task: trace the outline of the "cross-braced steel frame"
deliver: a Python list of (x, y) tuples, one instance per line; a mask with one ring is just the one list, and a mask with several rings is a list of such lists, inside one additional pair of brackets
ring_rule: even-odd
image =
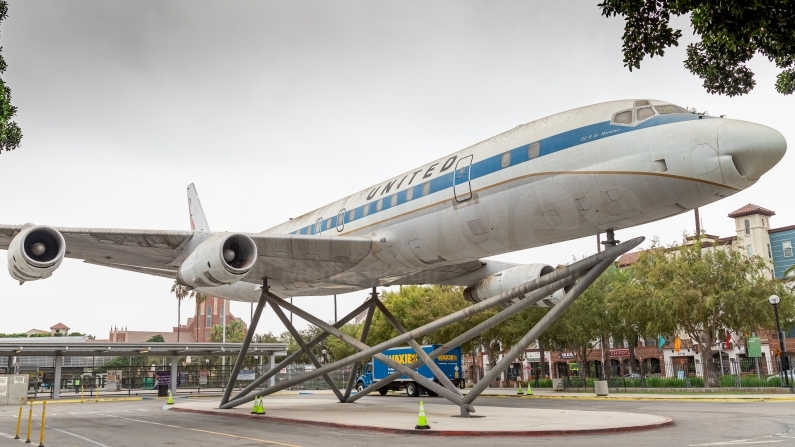
[[(267, 280), (263, 282), (262, 292), (249, 329), (221, 401), (220, 409), (229, 409), (254, 400), (256, 396), (265, 396), (322, 376), (341, 403), (351, 403), (405, 375), (422, 387), (447, 399), (460, 407), (461, 416), (468, 417), (475, 410), (471, 403), (535, 340), (620, 256), (643, 242), (644, 238), (640, 237), (618, 244), (609, 230), (605, 250), (498, 295), (487, 299), (408, 332), (378, 299), (374, 288), (369, 299), (333, 325), (329, 324), (268, 291)], [(522, 339), (465, 395), (449, 380), (432, 360), (513, 316), (575, 281), (577, 282)], [(265, 304), (270, 303), (275, 313), (294, 337), (300, 348), (231, 398), (232, 390)], [(506, 306), (503, 310), (430, 353), (425, 353), (416, 340), (444, 327), (496, 306)], [(372, 356), (395, 370), (393, 374), (352, 395), (356, 372), (362, 361)], [(346, 358), (322, 365), (310, 350), (331, 335), (353, 346), (358, 352)], [(260, 388), (269, 378), (304, 353), (317, 369), (303, 375), (264, 389)], [(400, 335), (371, 347), (365, 343), (374, 313), (377, 308)], [(407, 343), (418, 355), (420, 359), (409, 365), (403, 365), (382, 354), (384, 350)], [(324, 331), (306, 343), (285, 314), (286, 309)], [(366, 309), (367, 313), (360, 340), (345, 334), (339, 328)], [(345, 390), (340, 390), (327, 374), (349, 365), (354, 365)], [(414, 370), (423, 365), (429, 366), (435, 380), (428, 379)], [(521, 299), (510, 305), (515, 298)]]

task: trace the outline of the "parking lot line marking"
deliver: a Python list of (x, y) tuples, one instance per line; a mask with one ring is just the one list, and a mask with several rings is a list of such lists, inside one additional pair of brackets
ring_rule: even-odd
[(301, 447), (293, 444), (289, 444), (268, 440), (237, 435), (225, 433), (193, 428), (186, 427), (169, 424), (158, 423), (150, 421), (140, 420), (107, 414), (105, 416), (121, 419), (143, 423), (162, 426), (172, 428), (177, 428), (204, 433), (241, 439), (259, 442), (279, 445), (287, 447)]
[(71, 436), (75, 437), (99, 446), (102, 447), (110, 447), (106, 445), (88, 438), (68, 431), (56, 428), (49, 425), (45, 425), (45, 427)]

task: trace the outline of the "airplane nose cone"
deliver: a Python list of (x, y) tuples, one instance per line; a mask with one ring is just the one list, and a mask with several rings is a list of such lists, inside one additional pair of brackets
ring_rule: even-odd
[(786, 152), (786, 141), (782, 134), (772, 128), (758, 124), (742, 121), (731, 120), (720, 125), (718, 129), (718, 141), (719, 151), (724, 155), (731, 155), (738, 172), (748, 180), (755, 181), (779, 162)]

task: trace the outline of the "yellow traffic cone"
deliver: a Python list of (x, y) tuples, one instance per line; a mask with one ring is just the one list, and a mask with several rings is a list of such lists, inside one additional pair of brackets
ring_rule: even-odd
[(517, 388), (517, 395), (524, 395), (524, 393), (520, 384), (519, 384)]
[(259, 398), (257, 395), (254, 400), (252, 409), (250, 413), (253, 414), (258, 414), (259, 408)]
[(173, 397), (170, 389), (168, 393), (167, 405), (173, 405), (174, 403)]
[(262, 397), (258, 397), (257, 413), (255, 414), (261, 415), (265, 414), (264, 406)]
[(418, 422), (416, 426), (415, 425), (415, 429), (428, 429), (432, 428), (428, 425), (425, 413), (423, 401), (420, 401), (420, 406), (419, 411)]
[(532, 390), (529, 383), (528, 381), (526, 395), (530, 396), (534, 395), (533, 394)]

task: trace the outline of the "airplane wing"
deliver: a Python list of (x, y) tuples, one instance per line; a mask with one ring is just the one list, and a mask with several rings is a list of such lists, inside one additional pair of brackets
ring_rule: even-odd
[[(83, 228), (66, 228), (52, 227), (62, 234), (66, 245), (65, 258), (82, 259), (87, 263), (164, 277), (175, 278), (179, 267), (197, 244), (191, 242), (194, 238), (203, 240), (217, 233), (188, 231), (132, 230)], [(331, 277), (350, 269), (361, 262), (372, 250), (372, 240), (364, 237), (287, 235), (254, 233), (245, 235), (251, 238), (257, 246), (258, 258), (255, 265), (243, 281), (258, 283), (265, 277), (278, 282), (311, 282)], [(26, 226), (20, 225), (0, 225), (0, 249), (8, 249), (10, 242)]]

